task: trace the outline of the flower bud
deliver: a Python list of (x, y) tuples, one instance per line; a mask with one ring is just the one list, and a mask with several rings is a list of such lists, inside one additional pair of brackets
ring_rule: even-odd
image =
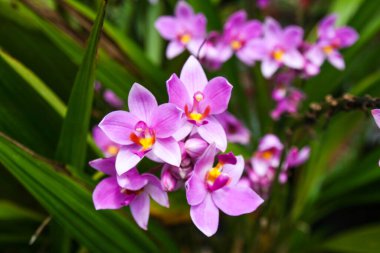
[(161, 184), (164, 190), (165, 191), (170, 192), (175, 190), (177, 185), (177, 180), (172, 174), (169, 168), (164, 168), (162, 173), (161, 176)]
[(185, 149), (188, 155), (192, 158), (198, 158), (200, 154), (201, 156), (208, 146), (208, 143), (202, 139), (200, 138), (189, 138), (185, 143)]

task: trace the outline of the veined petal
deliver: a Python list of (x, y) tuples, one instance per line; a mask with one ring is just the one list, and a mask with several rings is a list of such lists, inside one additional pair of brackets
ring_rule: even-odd
[(274, 45), (275, 44), (282, 39), (282, 30), (280, 24), (274, 19), (270, 17), (268, 17), (265, 19), (264, 26), (264, 30), (265, 38), (269, 43)]
[(243, 25), (247, 18), (247, 14), (243, 9), (232, 14), (227, 20), (224, 26), (224, 30), (227, 32), (229, 32), (229, 30), (235, 29), (235, 28), (240, 26)]
[(331, 53), (327, 56), (328, 61), (335, 67), (340, 70), (343, 70), (345, 68), (345, 64), (344, 60), (342, 56), (338, 51), (335, 51)]
[(152, 93), (144, 87), (138, 83), (134, 83), (129, 93), (128, 100), (128, 106), (131, 113), (138, 117), (143, 121), (149, 125), (150, 125), (151, 119), (151, 115), (154, 109), (156, 109), (158, 105), (156, 100)]
[(275, 61), (268, 58), (266, 59), (264, 59), (261, 64), (261, 70), (265, 78), (270, 78), (276, 71), (280, 66), (280, 64)]
[(262, 34), (263, 30), (262, 25), (259, 21), (255, 20), (250, 20), (252, 21), (248, 21), (244, 26), (241, 31), (241, 35), (246, 39), (249, 40), (253, 38), (259, 37)]
[(208, 116), (207, 119), (208, 123), (200, 126), (197, 129), (200, 136), (206, 141), (211, 144), (215, 143), (217, 148), (223, 152), (226, 150), (227, 146), (227, 139), (226, 134), (223, 128), (219, 122), (212, 116)]
[(161, 183), (159, 179), (153, 175), (148, 173), (141, 175), (148, 180), (149, 184), (144, 188), (146, 192), (150, 195), (152, 199), (162, 206), (167, 207), (169, 207), (169, 202), (168, 195), (162, 188), (162, 187)]
[(168, 95), (169, 97), (169, 103), (172, 103), (176, 105), (181, 109), (182, 109), (182, 111), (186, 104), (191, 105), (192, 103), (192, 97), (190, 97), (185, 86), (182, 82), (177, 76), (176, 74), (173, 74), (166, 83)]
[(205, 179), (200, 178), (197, 174), (193, 174), (190, 178), (186, 183), (185, 188), (186, 186), (186, 196), (188, 204), (192, 206), (200, 204), (205, 198), (207, 194), (207, 191), (205, 183)]
[(221, 210), (228, 215), (235, 216), (250, 213), (257, 209), (263, 202), (263, 199), (252, 190), (253, 189), (242, 187), (226, 187), (212, 193), (211, 195), (214, 202), (217, 207)]
[(227, 110), (228, 105), (231, 95), (232, 90), (232, 86), (225, 78), (221, 77), (215, 77), (207, 84), (203, 92), (204, 96), (204, 101), (202, 101), (202, 105), (205, 107), (206, 106), (210, 106), (211, 110), (211, 114), (219, 114)]
[(121, 193), (121, 189), (117, 182), (115, 177), (110, 177), (100, 181), (94, 190), (93, 195), (93, 199), (94, 205), (96, 210), (105, 209), (118, 209), (122, 207), (124, 202), (125, 196)]
[(181, 123), (180, 121), (182, 112), (173, 104), (167, 103), (159, 106), (154, 110), (152, 114), (151, 125), (155, 132), (157, 138), (166, 138), (172, 136), (179, 128)]
[(185, 50), (185, 46), (184, 45), (177, 41), (171, 41), (168, 45), (166, 51), (166, 56), (168, 59), (172, 59), (180, 54)]
[(108, 175), (116, 175), (115, 162), (115, 157), (111, 157), (109, 158), (101, 158), (90, 161), (89, 164), (91, 167)]
[(349, 27), (344, 27), (336, 29), (336, 37), (339, 38), (341, 48), (342, 47), (348, 47), (354, 44), (357, 40), (359, 36), (357, 32), (353, 29)]
[(178, 21), (174, 18), (170, 16), (163, 16), (159, 18), (158, 18), (156, 22), (155, 23), (155, 27), (163, 38), (167, 40), (172, 40), (176, 38), (177, 34), (177, 23)]
[(99, 124), (99, 126), (104, 133), (114, 142), (123, 145), (129, 145), (133, 143), (130, 139), (130, 135), (139, 119), (131, 113), (124, 111), (115, 111), (106, 115), (103, 119)]
[(181, 155), (180, 148), (178, 142), (176, 142), (174, 138), (170, 137), (164, 139), (158, 138), (153, 146), (152, 152), (160, 159), (167, 163), (177, 167), (179, 167), (181, 162)]
[(117, 181), (118, 183), (122, 188), (130, 190), (135, 191), (142, 189), (148, 182), (148, 180), (146, 178), (139, 174), (137, 169), (135, 168), (133, 168), (128, 171), (129, 172), (124, 173), (120, 176), (117, 176)]
[(181, 81), (185, 84), (186, 89), (188, 90), (188, 94), (192, 97), (197, 91), (201, 91), (201, 93), (208, 82), (206, 75), (201, 65), (197, 59), (193, 56), (190, 56), (184, 65), (181, 72), (180, 77)]
[(133, 146), (122, 146), (119, 152), (116, 157), (116, 170), (118, 175), (121, 175), (134, 167), (140, 162), (142, 158), (135, 154), (134, 151), (135, 151)]
[(337, 17), (338, 16), (334, 14), (326, 16), (324, 19), (322, 19), (318, 26), (317, 32), (318, 36), (318, 37), (325, 38), (329, 38), (331, 39), (335, 34), (335, 28), (334, 26), (336, 22)]
[(194, 14), (192, 7), (184, 1), (179, 1), (177, 5), (176, 6), (175, 10), (175, 14), (177, 18), (186, 19), (191, 18)]
[(375, 122), (380, 129), (380, 109), (374, 109), (370, 111), (372, 112), (371, 113), (375, 121)]
[(191, 218), (196, 227), (207, 236), (209, 237), (215, 234), (218, 228), (219, 218), (219, 211), (217, 207), (215, 205), (212, 199), (210, 194), (207, 194), (205, 200), (199, 204), (195, 206), (191, 206), (190, 213)]
[(148, 220), (149, 220), (150, 204), (150, 200), (148, 195), (146, 192), (142, 192), (136, 196), (134, 200), (130, 203), (130, 207), (132, 215), (136, 222), (142, 229), (147, 230)]
[(215, 144), (211, 144), (206, 150), (202, 156), (198, 159), (194, 166), (194, 172), (198, 175), (200, 179), (205, 179), (206, 175), (206, 173), (213, 167), (214, 159), (215, 161), (216, 149)]
[(237, 161), (237, 162), (235, 165), (231, 164), (224, 164), (223, 167), (223, 172), (229, 176), (230, 178), (230, 182), (228, 183), (228, 187), (232, 187), (236, 185), (240, 179), (243, 173), (245, 163), (243, 157), (240, 155), (236, 157)]
[(189, 135), (192, 131), (195, 125), (189, 122), (188, 121), (186, 117), (183, 117), (181, 120), (181, 126), (177, 131), (177, 132), (173, 134), (173, 137), (178, 141), (182, 140)]
[(287, 50), (283, 57), (283, 60), (284, 64), (292, 68), (297, 69), (302, 69), (304, 65), (304, 59), (302, 55), (299, 51), (295, 49)]

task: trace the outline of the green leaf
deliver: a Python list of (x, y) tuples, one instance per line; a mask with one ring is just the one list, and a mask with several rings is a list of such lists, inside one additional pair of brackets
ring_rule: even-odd
[(144, 233), (118, 212), (110, 211), (96, 211), (93, 206), (90, 192), (64, 174), (57, 172), (63, 169), (53, 165), (48, 161), (30, 152), (1, 133), (0, 134), (0, 161), (16, 178), (47, 210), (58, 223), (64, 228), (75, 238), (85, 245), (92, 252), (157, 252), (158, 250), (154, 244)]
[(87, 50), (86, 51), (83, 60), (76, 77), (69, 101), (67, 113), (63, 125), (57, 150), (57, 156), (58, 160), (76, 167), (76, 169), (81, 170), (85, 164), (87, 143), (86, 142), (87, 132), (89, 127), (93, 97), (97, 48), (100, 38), (106, 7), (106, 1), (101, 1), (99, 8), (97, 17), (89, 38)]
[(355, 229), (341, 234), (334, 237), (326, 242), (322, 245), (323, 249), (330, 250), (336, 252), (359, 253), (378, 253), (380, 248), (380, 225), (378, 224)]
[(40, 214), (26, 208), (19, 206), (16, 204), (7, 200), (0, 200), (0, 221), (3, 220), (9, 220), (28, 219), (36, 221), (42, 221), (44, 217)]

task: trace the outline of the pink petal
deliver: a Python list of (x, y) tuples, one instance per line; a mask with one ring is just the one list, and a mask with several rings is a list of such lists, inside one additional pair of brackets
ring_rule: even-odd
[(175, 140), (174, 138), (170, 137), (169, 138), (161, 139), (156, 139), (156, 141), (154, 145), (153, 146), (152, 152), (160, 159), (165, 162), (174, 166), (179, 167), (181, 162), (181, 154), (179, 145)]
[(201, 91), (201, 93), (208, 82), (206, 75), (202, 67), (199, 62), (194, 56), (190, 56), (184, 65), (181, 72), (180, 77), (181, 81), (185, 84), (186, 89), (188, 90), (188, 94), (192, 97), (197, 91)]
[(139, 194), (138, 194), (134, 200), (130, 203), (130, 207), (132, 215), (136, 222), (142, 229), (147, 230), (147, 226), (149, 218), (150, 206), (150, 200), (148, 194), (144, 192), (143, 192)]
[(253, 212), (255, 210), (263, 203), (263, 199), (258, 195), (250, 188), (236, 187), (230, 188), (226, 187), (212, 193), (212, 198), (216, 206), (221, 210), (228, 215), (232, 216), (236, 216)]
[(353, 29), (349, 27), (343, 27), (336, 30), (336, 36), (339, 40), (341, 48), (342, 47), (348, 47), (354, 44), (357, 40), (359, 36), (357, 32)]
[(169, 97), (169, 103), (172, 103), (176, 105), (181, 109), (182, 109), (182, 111), (186, 104), (191, 106), (193, 97), (190, 97), (185, 86), (182, 82), (177, 76), (176, 74), (173, 74), (166, 83), (168, 95)]
[(305, 57), (310, 61), (316, 65), (320, 67), (325, 59), (325, 55), (320, 47), (316, 45), (314, 45), (305, 53)]
[(280, 24), (274, 19), (270, 17), (268, 17), (265, 19), (264, 26), (264, 32), (266, 40), (272, 45), (277, 44), (277, 42), (281, 40), (282, 38), (282, 30)]
[(94, 190), (93, 195), (93, 200), (95, 207), (96, 210), (103, 209), (118, 209), (122, 207), (124, 202), (125, 196), (121, 193), (121, 189), (119, 185), (118, 185), (115, 177), (111, 177), (101, 180)]
[(211, 144), (206, 150), (202, 156), (198, 159), (194, 166), (194, 172), (198, 175), (200, 179), (204, 179), (206, 177), (206, 173), (213, 167), (213, 164), (215, 159), (216, 151), (215, 144)]
[(159, 106), (153, 111), (151, 125), (155, 132), (157, 138), (166, 138), (172, 136), (179, 128), (181, 123), (180, 121), (182, 112), (173, 104), (166, 103)]
[(318, 33), (318, 37), (327, 38), (332, 38), (335, 34), (335, 30), (334, 26), (336, 22), (337, 17), (335, 14), (331, 14), (333, 15), (326, 16), (319, 24), (317, 32)]
[(243, 25), (247, 18), (247, 14), (243, 9), (232, 14), (227, 20), (224, 26), (224, 30), (228, 32), (229, 32), (229, 30), (235, 29), (235, 28), (240, 26)]
[(223, 128), (219, 122), (214, 118), (214, 117), (211, 116), (207, 117), (207, 119), (208, 123), (200, 126), (197, 129), (200, 136), (206, 141), (211, 144), (215, 143), (217, 148), (223, 152), (226, 150), (227, 146), (227, 139), (226, 134)]
[(242, 36), (248, 40), (252, 39), (253, 38), (259, 37), (262, 33), (263, 32), (262, 25), (259, 21), (255, 20), (251, 20), (253, 21), (248, 21), (241, 30), (241, 36)]
[(295, 50), (297, 49), (287, 50), (283, 57), (283, 63), (289, 67), (296, 69), (302, 69), (304, 65), (304, 59), (301, 53), (297, 50)]
[(371, 110), (371, 113), (378, 127), (380, 128), (380, 109), (375, 109)]
[(246, 47), (245, 47), (240, 50), (239, 49), (236, 53), (237, 58), (244, 63), (249, 66), (250, 66), (254, 65), (255, 61), (255, 59), (250, 52), (251, 50), (246, 49)]
[(209, 237), (215, 234), (218, 228), (219, 218), (219, 212), (218, 208), (214, 204), (210, 194), (207, 194), (206, 197), (203, 202), (198, 205), (194, 206), (191, 206), (190, 213), (191, 218), (196, 227), (207, 236)]
[(192, 33), (194, 37), (199, 38), (205, 39), (206, 35), (206, 30), (207, 20), (205, 16), (201, 13), (197, 14), (196, 14), (191, 23), (192, 23)]
[(156, 22), (155, 23), (155, 28), (157, 29), (161, 36), (167, 40), (172, 40), (176, 38), (177, 34), (177, 23), (178, 21), (174, 18), (170, 16), (163, 16), (159, 18), (158, 18)]
[(89, 164), (91, 167), (108, 175), (116, 175), (115, 164), (115, 157), (111, 157), (109, 158), (105, 158), (103, 159), (101, 158), (90, 161)]
[(200, 49), (203, 44), (205, 40), (205, 38), (200, 38), (198, 39), (193, 39), (187, 44), (187, 48), (192, 55), (196, 56), (200, 53)]
[(328, 61), (335, 67), (340, 70), (343, 70), (345, 67), (345, 63), (343, 58), (338, 51), (335, 51), (331, 53), (327, 56)]
[(183, 19), (187, 19), (194, 15), (194, 13), (192, 7), (184, 1), (179, 1), (177, 5), (176, 4), (175, 13), (176, 17)]
[(169, 202), (168, 195), (162, 188), (160, 180), (158, 178), (151, 174), (146, 173), (142, 175), (142, 176), (148, 180), (149, 184), (144, 188), (146, 192), (150, 195), (152, 199), (162, 206), (167, 207), (169, 207)]
[(150, 125), (151, 115), (154, 109), (156, 109), (158, 105), (156, 100), (152, 93), (144, 87), (138, 83), (134, 83), (129, 93), (128, 100), (128, 106), (131, 113), (138, 117), (143, 121), (149, 125)]
[(120, 176), (117, 176), (117, 181), (119, 185), (123, 188), (134, 191), (137, 191), (141, 189), (148, 183), (148, 179), (139, 174), (137, 168), (133, 168), (128, 171), (129, 172), (124, 173)]
[(289, 48), (293, 48), (297, 47), (302, 43), (303, 39), (303, 35), (304, 33), (302, 28), (297, 26), (289, 26), (284, 30), (283, 39), (283, 44), (287, 46)]
[(202, 105), (206, 106), (210, 106), (211, 112), (211, 114), (219, 114), (227, 110), (228, 105), (231, 95), (232, 90), (232, 86), (225, 78), (221, 77), (217, 77), (210, 80), (210, 81), (206, 86), (203, 92), (204, 96), (204, 101), (202, 101)]
[(171, 41), (168, 45), (166, 51), (166, 56), (168, 59), (172, 59), (180, 54), (185, 50), (185, 46), (184, 45), (177, 41)]
[(123, 175), (121, 174), (125, 173), (134, 167), (140, 162), (142, 158), (135, 154), (134, 151), (133, 146), (122, 146), (119, 152), (116, 157), (116, 170), (118, 175)]
[(280, 66), (277, 62), (271, 59), (264, 59), (261, 64), (261, 70), (265, 78), (270, 78), (276, 71)]
[(207, 194), (207, 188), (206, 190), (205, 180), (200, 178), (197, 174), (193, 174), (190, 178), (186, 183), (186, 196), (188, 204), (192, 206), (200, 204), (205, 198)]
[(181, 120), (181, 126), (173, 136), (177, 141), (183, 140), (186, 137), (190, 134), (194, 127), (194, 124), (193, 124), (189, 122), (188, 121), (186, 117), (183, 117)]
[(115, 111), (106, 115), (103, 119), (99, 124), (99, 126), (104, 133), (113, 141), (119, 144), (123, 145), (127, 145), (132, 144), (130, 137), (131, 132), (133, 132), (135, 126), (139, 120), (136, 116), (131, 113), (124, 111)]
[(227, 164), (223, 165), (223, 172), (229, 176), (230, 177), (230, 181), (228, 184), (229, 187), (232, 187), (236, 185), (240, 179), (243, 173), (245, 163), (243, 157), (240, 155), (235, 158), (237, 158), (237, 162), (235, 165), (229, 164)]

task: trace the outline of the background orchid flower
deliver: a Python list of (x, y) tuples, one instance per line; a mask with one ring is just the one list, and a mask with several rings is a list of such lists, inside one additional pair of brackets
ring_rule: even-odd
[(108, 89), (106, 89), (103, 94), (104, 101), (105, 101), (110, 105), (115, 108), (122, 108), (124, 105), (124, 101), (119, 98), (112, 90)]
[(285, 170), (289, 168), (292, 168), (297, 167), (301, 165), (306, 162), (309, 158), (310, 154), (310, 147), (304, 147), (301, 149), (300, 149), (296, 147), (292, 147), (288, 152), (287, 156), (284, 162), (284, 166), (283, 166)]
[(229, 55), (232, 56), (233, 52), (243, 62), (248, 65), (253, 65), (254, 61), (258, 59), (255, 58), (255, 54), (251, 54), (252, 51), (246, 47), (248, 43), (252, 40), (261, 36), (262, 32), (262, 26), (260, 22), (256, 20), (251, 20), (247, 21), (247, 13), (244, 11), (237, 11), (230, 16), (226, 22), (224, 26), (223, 39), (225, 44), (229, 45)]
[(352, 45), (357, 41), (358, 37), (357, 32), (353, 29), (349, 27), (345, 27), (335, 28), (337, 16), (334, 14), (326, 17), (319, 23), (317, 32), (318, 36), (318, 40), (317, 44), (310, 49), (306, 56), (308, 59), (317, 65), (320, 66), (326, 58), (334, 67), (341, 70), (345, 68), (345, 64), (344, 60), (342, 56), (339, 52), (339, 49), (348, 47)]
[(272, 168), (277, 168), (280, 164), (281, 154), (283, 150), (283, 145), (277, 136), (273, 134), (267, 134), (260, 140), (259, 144), (258, 149), (255, 153), (251, 159), (251, 165), (254, 171), (259, 175), (264, 175)]
[(231, 53), (230, 46), (224, 42), (222, 35), (217, 32), (211, 31), (206, 40), (199, 50), (199, 57), (200, 61), (207, 69), (214, 70), (219, 69), (223, 63), (227, 61), (231, 57)]
[(255, 58), (262, 59), (261, 68), (264, 77), (269, 78), (275, 73), (277, 69), (284, 65), (294, 69), (302, 69), (304, 65), (304, 58), (297, 48), (301, 45), (303, 38), (303, 29), (297, 26), (289, 26), (284, 29), (282, 29), (279, 23), (275, 20), (273, 18), (267, 17), (264, 23), (264, 38), (261, 40), (252, 40), (247, 46)]
[(97, 126), (94, 126), (92, 132), (93, 138), (95, 143), (103, 153), (105, 156), (106, 157), (116, 156), (120, 148), (120, 145), (116, 143), (109, 139), (107, 135)]
[(201, 66), (198, 60), (191, 55), (183, 67), (179, 78), (174, 73), (167, 82), (167, 89), (169, 97), (169, 102), (176, 105), (183, 112), (182, 121), (182, 125), (180, 129), (175, 135), (177, 140), (181, 140), (190, 134), (193, 130), (197, 131), (200, 136), (210, 144), (215, 142), (218, 149), (225, 151), (227, 144), (226, 133), (221, 125), (214, 116), (226, 111), (230, 98), (232, 89), (232, 85), (223, 77), (216, 77), (208, 81), (204, 71)]
[(257, 209), (257, 207), (261, 205), (263, 201), (251, 188), (241, 187), (237, 184), (242, 175), (244, 167), (244, 161), (241, 155), (236, 157), (231, 153), (218, 156), (218, 163), (213, 167), (216, 151), (215, 145), (212, 143), (195, 165), (193, 174), (186, 184), (186, 195), (188, 203), (191, 207), (190, 211), (190, 215), (193, 222), (206, 236), (211, 236), (216, 233), (219, 221), (219, 209), (228, 215), (236, 216), (252, 212)]
[(250, 139), (250, 132), (235, 116), (230, 113), (226, 111), (227, 112), (221, 113), (223, 114), (216, 115), (216, 117), (223, 127), (226, 133), (228, 141), (233, 143), (248, 144)]
[[(297, 89), (293, 87), (289, 86), (286, 87), (279, 85), (278, 86), (274, 88), (272, 95), (277, 104), (276, 103), (276, 108), (271, 112), (271, 116), (274, 120), (278, 120), (281, 116), (282, 114), (286, 113), (293, 114), (297, 112), (299, 103), (303, 100), (305, 99), (305, 97), (304, 93)], [(279, 98), (280, 94), (284, 95), (282, 99), (277, 99), (275, 98)]]
[(184, 1), (178, 1), (175, 11), (175, 16), (163, 16), (158, 19), (155, 23), (156, 28), (163, 38), (170, 41), (166, 51), (167, 58), (171, 59), (183, 52), (186, 47), (192, 54), (197, 55), (198, 52), (201, 45), (204, 41), (206, 37), (206, 17), (202, 14), (195, 14), (190, 6)]
[(181, 112), (172, 104), (163, 104), (159, 106), (154, 96), (145, 88), (139, 84), (135, 83), (131, 89), (128, 98), (128, 105), (130, 112), (124, 111), (115, 111), (110, 113), (104, 117), (99, 126), (110, 139), (121, 146), (119, 153), (117, 154), (116, 165), (116, 169), (119, 175), (120, 175), (132, 168), (146, 155), (150, 158), (155, 160), (159, 159), (175, 166), (179, 166), (181, 159), (181, 155), (179, 145), (172, 136), (180, 128), (180, 122)]
[(93, 193), (93, 201), (96, 209), (118, 209), (124, 206), (130, 206), (132, 215), (138, 225), (142, 228), (146, 230), (148, 224), (150, 208), (150, 198), (154, 199), (159, 204), (162, 206), (169, 207), (169, 203), (167, 193), (162, 189), (160, 181), (154, 175), (147, 173), (140, 175), (135, 167), (121, 176), (118, 176), (115, 171), (115, 158), (107, 158), (105, 159), (99, 159), (91, 161), (90, 166), (110, 176), (101, 181), (96, 187)]

